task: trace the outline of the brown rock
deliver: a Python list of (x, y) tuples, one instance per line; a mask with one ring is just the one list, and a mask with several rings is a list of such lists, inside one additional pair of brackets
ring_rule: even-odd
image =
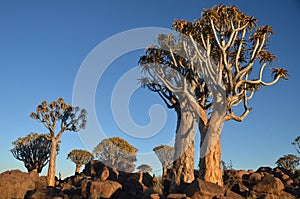
[(280, 179), (277, 178), (270, 175), (265, 175), (262, 180), (262, 181), (257, 184), (253, 187), (253, 190), (259, 193), (263, 193), (274, 194), (278, 195), (283, 191), (284, 187), (284, 186)]
[(258, 168), (259, 169), (255, 172), (261, 172), (272, 173), (273, 169), (269, 167), (262, 167)]
[(127, 181), (123, 183), (123, 191), (129, 194), (130, 196), (130, 198), (145, 198), (144, 190), (145, 186), (141, 183), (136, 178), (132, 177), (128, 179), (127, 180)]
[(160, 199), (160, 198), (159, 194), (151, 194), (150, 197), (150, 199)]
[(82, 181), (81, 184), (81, 194), (85, 199), (87, 197), (87, 193), (88, 183), (92, 181), (90, 180), (86, 179)]
[(264, 199), (296, 199), (296, 197), (295, 197), (290, 194), (285, 192), (281, 192), (280, 195), (270, 194), (266, 194), (266, 193), (258, 195), (258, 197), (252, 198), (249, 199), (257, 199), (255, 198)]
[(231, 189), (231, 191), (232, 191), (244, 197), (248, 197), (249, 193), (249, 188), (243, 185), (244, 184), (237, 183), (236, 184), (235, 183)]
[(224, 196), (221, 196), (225, 199), (245, 199), (245, 198), (238, 194), (231, 191), (227, 191)]
[(13, 170), (11, 171), (7, 171), (0, 174), (0, 193), (1, 199), (9, 199), (14, 198), (19, 199), (23, 199), (27, 191), (35, 189), (35, 183), (38, 179), (38, 177), (32, 174), (23, 172), (19, 170)]
[(41, 189), (31, 190), (27, 192), (25, 197), (23, 198), (26, 199), (45, 199), (62, 198), (67, 198), (67, 194), (66, 196), (62, 191), (57, 189), (53, 187), (48, 187), (45, 189)]
[(122, 189), (122, 185), (117, 182), (108, 180), (106, 181), (92, 181), (88, 182), (87, 189), (87, 194), (86, 192), (87, 197), (92, 198), (101, 198), (99, 197), (106, 198), (110, 198), (117, 190)]
[(104, 181), (108, 179), (109, 175), (109, 170), (107, 166), (104, 166), (100, 174), (100, 180)]
[(198, 198), (200, 197), (207, 198), (211, 197), (212, 198), (216, 196), (218, 197), (223, 196), (225, 192), (225, 188), (222, 187), (216, 184), (204, 181), (197, 178), (192, 183), (187, 185), (187, 186), (183, 192), (185, 194), (189, 197), (194, 198)]
[[(108, 174), (108, 176), (107, 179), (116, 181), (118, 177), (118, 172), (117, 172), (111, 168), (107, 166), (102, 162), (97, 160), (93, 160), (91, 161), (85, 165), (85, 167), (83, 171), (83, 173), (85, 176), (89, 176), (93, 178), (101, 179), (101, 176), (104, 180)], [(108, 173), (106, 169), (110, 170), (109, 171)]]
[(187, 199), (187, 196), (184, 194), (169, 194), (167, 197), (167, 199)]
[(249, 175), (250, 173), (248, 171), (242, 170), (225, 170), (224, 173), (224, 181), (232, 181), (242, 183), (244, 177)]
[(256, 185), (258, 183), (262, 180), (262, 174), (260, 173), (253, 173), (249, 175), (249, 180), (248, 178), (249, 182), (253, 185)]

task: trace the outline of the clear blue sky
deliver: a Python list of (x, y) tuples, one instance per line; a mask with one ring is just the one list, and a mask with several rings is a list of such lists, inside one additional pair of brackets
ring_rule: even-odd
[[(236, 5), (246, 14), (255, 16), (259, 21), (259, 25), (271, 25), (275, 33), (271, 41), (270, 49), (279, 58), (274, 64), (288, 68), (291, 78), (287, 81), (281, 81), (275, 86), (261, 89), (255, 96), (251, 103), (253, 110), (243, 123), (229, 122), (225, 124), (222, 136), (222, 159), (226, 161), (232, 160), (234, 168), (241, 169), (255, 169), (262, 165), (269, 166), (275, 166), (274, 162), (280, 157), (289, 153), (296, 153), (290, 143), (296, 136), (300, 135), (299, 120), (300, 78), (299, 58), (300, 6), (300, 0), (276, 1), (267, 0), (227, 1), (190, 0), (182, 1), (161, 0), (145, 1), (132, 0), (128, 1), (36, 1), (0, 1), (0, 90), (1, 94), (0, 103), (0, 129), (1, 137), (0, 152), (0, 172), (13, 169), (19, 169), (26, 171), (22, 162), (16, 161), (9, 151), (12, 147), (11, 142), (31, 132), (46, 133), (46, 129), (28, 116), (42, 100), (52, 101), (61, 96), (71, 103), (74, 82), (78, 71), (83, 61), (97, 45), (112, 36), (126, 30), (144, 27), (157, 27), (170, 28), (172, 23), (176, 19), (192, 20), (199, 17), (202, 10), (221, 3), (227, 5)], [(138, 50), (122, 56), (111, 64), (99, 82), (96, 92), (96, 110), (99, 121), (104, 132), (107, 137), (120, 136), (136, 147), (142, 153), (151, 152), (153, 147), (162, 144), (167, 144), (171, 142), (175, 131), (175, 115), (173, 111), (167, 110), (167, 119), (166, 124), (160, 132), (151, 138), (144, 139), (124, 133), (116, 124), (113, 118), (111, 108), (111, 98), (113, 87), (124, 73), (137, 65), (138, 59), (144, 51)], [(138, 89), (132, 96), (130, 103), (130, 112), (134, 121), (140, 125), (145, 125), (149, 123), (148, 111), (152, 104), (162, 103), (158, 96), (144, 89)], [(57, 171), (67, 176), (74, 172), (74, 166), (72, 162), (66, 159), (68, 152), (76, 148), (91, 148), (75, 133), (66, 132), (62, 137), (61, 150), (57, 158)], [(144, 163), (159, 165), (156, 159), (147, 159), (138, 161), (137, 165)], [(99, 136), (92, 139), (101, 141)], [(198, 143), (195, 150), (199, 150)]]

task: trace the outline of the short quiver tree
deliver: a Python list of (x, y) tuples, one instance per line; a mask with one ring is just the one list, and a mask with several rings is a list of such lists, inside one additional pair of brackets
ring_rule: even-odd
[(162, 177), (164, 180), (167, 176), (167, 172), (168, 168), (171, 168), (173, 163), (174, 155), (174, 151), (175, 151), (174, 147), (173, 147), (166, 145), (159, 145), (161, 146), (154, 147), (153, 150), (158, 158), (162, 165)]
[[(21, 137), (12, 143), (14, 146), (10, 151), (16, 159), (22, 161), (29, 172), (34, 171), (40, 173), (41, 173), (42, 169), (46, 166), (49, 161), (51, 149), (51, 144), (52, 146), (50, 135), (48, 134), (44, 134), (30, 133), (25, 137)], [(58, 153), (59, 149), (59, 146), (56, 147)]]
[(73, 162), (74, 162), (76, 166), (75, 173), (79, 173), (80, 172), (80, 168), (84, 165), (91, 161), (95, 157), (93, 157), (92, 153), (89, 152), (85, 150), (75, 149), (68, 154), (67, 159), (69, 159)]

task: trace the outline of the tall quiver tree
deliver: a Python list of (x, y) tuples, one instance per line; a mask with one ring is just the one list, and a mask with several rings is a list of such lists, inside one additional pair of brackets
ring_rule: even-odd
[[(170, 48), (176, 48), (180, 45), (170, 47), (168, 44), (174, 37), (170, 35), (159, 35), (158, 40), (158, 46), (150, 46), (145, 51), (145, 55), (142, 56), (139, 61), (144, 76), (140, 80), (142, 87), (146, 87), (160, 96), (168, 108), (176, 110), (177, 119), (175, 141), (175, 150), (173, 160), (174, 159), (171, 192), (175, 191), (175, 187), (179, 186), (180, 182), (191, 183), (194, 179), (194, 128), (195, 114), (189, 100), (186, 95), (188, 91), (184, 87), (182, 83), (187, 81), (192, 84), (194, 78), (188, 74), (191, 73), (183, 67), (177, 65), (177, 63), (182, 64), (183, 59), (179, 56), (175, 57), (174, 50)], [(172, 45), (176, 45), (174, 41)], [(191, 90), (196, 89), (192, 87)]]
[[(204, 11), (200, 19), (190, 22), (183, 20), (178, 20), (173, 23), (173, 28), (180, 33), (180, 35), (189, 38), (189, 42), (174, 36), (164, 36), (163, 39), (158, 39), (160, 46), (151, 47), (151, 51), (146, 51), (146, 55), (142, 58), (144, 63), (153, 62), (150, 56), (155, 56), (155, 61), (160, 60), (162, 66), (174, 68), (178, 71), (185, 77), (194, 79), (190, 83), (194, 89), (190, 89), (189, 93), (193, 92), (194, 99), (197, 103), (197, 109), (193, 111), (197, 113), (198, 119), (199, 130), (201, 134), (201, 139), (200, 143), (201, 149), (199, 165), (200, 169), (200, 178), (221, 185), (223, 185), (220, 161), (221, 154), (220, 137), (224, 121), (234, 120), (240, 122), (244, 120), (249, 113), (251, 109), (248, 105), (249, 100), (253, 97), (255, 92), (263, 86), (270, 86), (275, 84), (282, 78), (287, 79), (287, 70), (280, 68), (272, 68), (271, 73), (274, 78), (263, 80), (263, 76), (267, 73), (275, 58), (275, 55), (271, 54), (268, 49), (269, 44), (268, 39), (273, 33), (271, 26), (258, 26), (257, 21), (254, 17), (245, 15), (237, 7), (220, 5)], [(239, 105), (239, 110), (244, 109), (238, 116), (234, 110)], [(157, 80), (152, 77), (153, 82), (148, 80), (147, 84), (156, 84)], [(220, 114), (220, 106), (224, 107), (224, 113)], [(184, 57), (178, 55), (182, 54), (181, 50), (186, 52)], [(149, 74), (156, 77), (159, 76), (155, 72)], [(156, 71), (160, 72), (165, 69), (162, 67)]]
[[(36, 111), (31, 113), (30, 116), (31, 117), (44, 125), (44, 127), (48, 129), (52, 144), (51, 149), (50, 158), (47, 176), (47, 180), (48, 186), (55, 186), (55, 173), (57, 149), (56, 150), (57, 145), (60, 141), (62, 134), (66, 131), (77, 132), (81, 129), (85, 128), (86, 124), (86, 115), (87, 113), (85, 109), (81, 109), (78, 107), (74, 107), (64, 102), (63, 98), (58, 98), (58, 100), (50, 103), (44, 101), (39, 105), (37, 106)], [(57, 134), (55, 133), (56, 129), (58, 132)]]
[(174, 147), (173, 147), (166, 145), (161, 145), (154, 148), (153, 149), (153, 150), (157, 156), (160, 161), (162, 165), (162, 177), (164, 180), (167, 176), (167, 169), (171, 167), (173, 163), (174, 153)]
[(80, 168), (84, 165), (88, 163), (90, 161), (94, 159), (93, 155), (89, 152), (85, 150), (75, 149), (68, 154), (67, 159), (69, 159), (74, 162), (76, 166), (75, 173), (79, 173), (80, 172)]

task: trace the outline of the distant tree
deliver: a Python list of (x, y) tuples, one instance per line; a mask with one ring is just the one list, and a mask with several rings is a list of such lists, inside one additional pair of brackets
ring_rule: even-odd
[(123, 171), (129, 173), (133, 172), (135, 169), (135, 164), (131, 161), (129, 161), (125, 159), (121, 160), (120, 160), (115, 167), (114, 165), (113, 168), (119, 170), (119, 171)]
[(128, 167), (130, 165), (129, 164), (134, 162), (138, 159), (136, 159), (136, 154), (138, 150), (127, 142), (127, 141), (121, 138), (117, 137), (113, 137), (111, 138), (107, 138), (102, 140), (93, 150), (94, 156), (104, 163), (111, 167), (116, 168), (120, 168), (120, 163), (125, 164), (122, 166), (123, 168), (126, 163)]
[(294, 141), (293, 140), (292, 145), (294, 145), (295, 148), (298, 153), (300, 154), (300, 136), (296, 137)]
[(150, 166), (146, 164), (142, 164), (136, 168), (138, 169), (140, 174), (139, 178), (139, 182), (143, 183), (142, 182), (143, 180), (143, 173), (147, 172), (151, 172), (152, 170), (151, 166)]
[[(60, 141), (62, 134), (66, 131), (77, 132), (81, 129), (85, 128), (86, 124), (86, 115), (87, 113), (85, 109), (81, 109), (78, 107), (74, 107), (71, 105), (64, 102), (63, 98), (57, 98), (59, 99), (48, 104), (45, 100), (39, 105), (37, 106), (36, 111), (31, 113), (30, 117), (43, 124), (44, 127), (49, 130), (49, 133), (52, 145), (51, 149), (49, 165), (48, 169), (47, 180), (48, 186), (55, 186), (55, 169), (56, 165), (57, 145)], [(55, 132), (57, 129), (59, 133), (55, 134)]]
[(146, 164), (142, 164), (138, 166), (137, 169), (141, 172), (151, 172), (152, 170), (151, 166), (150, 166)]
[(69, 159), (75, 163), (76, 165), (75, 173), (79, 173), (82, 166), (86, 164), (94, 158), (93, 155), (89, 152), (85, 150), (80, 150), (74, 149), (68, 154), (67, 159)]
[(229, 170), (233, 169), (233, 165), (231, 159), (230, 161), (226, 163), (225, 161), (221, 160), (221, 164), (222, 168), (223, 171), (228, 170)]
[(277, 160), (276, 165), (277, 163), (278, 167), (280, 167), (290, 171), (293, 173), (294, 173), (296, 169), (300, 162), (300, 158), (292, 154), (287, 154), (289, 155), (285, 155)]
[(173, 147), (166, 145), (161, 145), (154, 148), (153, 149), (153, 150), (157, 156), (160, 161), (162, 165), (163, 171), (162, 176), (164, 179), (167, 175), (167, 169), (172, 167), (174, 155), (174, 151), (175, 151), (174, 147)]
[[(287, 79), (289, 71), (278, 67), (271, 68), (276, 57), (269, 49), (269, 39), (273, 33), (271, 26), (259, 26), (256, 19), (243, 13), (236, 7), (219, 5), (203, 11), (200, 19), (189, 21), (179, 19), (173, 23), (173, 28), (180, 34), (170, 35), (162, 34), (158, 36), (156, 45), (149, 46), (139, 61), (144, 77), (141, 78), (141, 84), (159, 95), (169, 108), (173, 108), (177, 114), (177, 124), (175, 142), (175, 147), (174, 176), (172, 182), (176, 188), (180, 183), (191, 182), (194, 178), (194, 123), (197, 121), (201, 138), (200, 142), (201, 150), (199, 164), (200, 178), (223, 186), (221, 164), (221, 152), (220, 137), (223, 125), (226, 121), (233, 120), (239, 122), (243, 121), (250, 112), (249, 102), (261, 87), (274, 85), (281, 79)], [(266, 77), (268, 71), (272, 78)]]
[[(29, 172), (34, 171), (40, 173), (45, 165), (49, 162), (50, 153), (51, 149), (51, 139), (49, 134), (44, 134), (30, 133), (25, 137), (21, 137), (11, 143), (15, 146), (10, 150), (13, 156), (18, 160), (22, 161)], [(58, 153), (59, 149), (59, 146), (56, 147)]]

